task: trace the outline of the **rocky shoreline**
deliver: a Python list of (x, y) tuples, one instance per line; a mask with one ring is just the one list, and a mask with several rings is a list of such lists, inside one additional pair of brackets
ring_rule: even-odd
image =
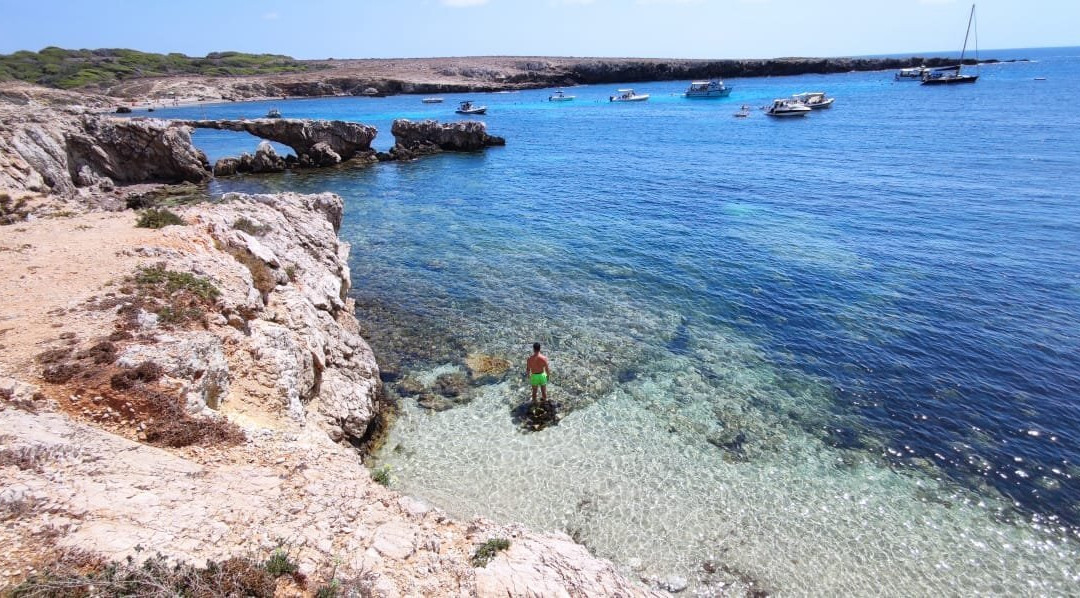
[[(464, 523), (392, 490), (392, 473), (373, 476), (361, 463), (364, 447), (377, 440), (389, 416), (374, 355), (362, 336), (349, 295), (348, 245), (337, 238), (344, 202), (333, 194), (226, 195), (221, 201), (137, 214), (123, 208), (137, 203), (142, 181), (206, 180), (206, 158), (191, 145), (185, 125), (89, 115), (77, 95), (44, 92), (25, 101), (0, 96), (0, 197), (5, 217), (0, 247), (0, 397), (0, 545), (6, 546), (0, 588), (64, 588), (102, 583), (109, 564), (137, 563), (157, 553), (169, 563), (218, 563), (195, 576), (241, 569), (266, 581), (256, 595), (308, 596), (328, 587), (369, 596), (662, 596), (564, 535), (476, 519)], [(481, 128), (402, 122), (399, 158), (495, 143)]]
[[(199, 101), (235, 101), (289, 97), (345, 96), (372, 96), (506, 91), (593, 84), (720, 78), (783, 76), (897, 69), (924, 65), (934, 67), (955, 64), (954, 58), (912, 56), (904, 58), (860, 58), (850, 57), (816, 58), (728, 59), (584, 58), (556, 57), (486, 57), (334, 60), (302, 61), (318, 68), (302, 73), (240, 77), (205, 77), (185, 76), (128, 80), (98, 91), (118, 101), (168, 103)], [(982, 63), (997, 63), (998, 59), (987, 59)]]

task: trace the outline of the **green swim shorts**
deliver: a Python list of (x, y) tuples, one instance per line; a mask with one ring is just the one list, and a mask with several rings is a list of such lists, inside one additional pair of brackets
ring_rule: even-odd
[(532, 386), (545, 386), (547, 383), (548, 377), (546, 373), (542, 372), (540, 373), (532, 373), (530, 376), (530, 382)]

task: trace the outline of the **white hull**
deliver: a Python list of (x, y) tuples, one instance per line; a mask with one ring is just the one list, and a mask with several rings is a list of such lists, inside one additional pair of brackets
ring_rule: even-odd
[(646, 101), (650, 98), (650, 94), (644, 94), (627, 98), (611, 96), (610, 100), (612, 102), (637, 102)]
[(422, 103), (428, 104), (432, 104), (443, 103), (444, 99), (442, 98), (426, 98), (422, 100)]
[(766, 113), (770, 116), (781, 118), (800, 117), (805, 117), (810, 111), (808, 108), (807, 110), (795, 111), (767, 111)]

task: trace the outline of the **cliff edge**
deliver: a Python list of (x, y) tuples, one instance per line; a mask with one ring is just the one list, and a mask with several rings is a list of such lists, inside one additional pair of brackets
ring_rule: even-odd
[[(334, 194), (237, 195), (177, 210), (183, 225), (138, 229), (131, 211), (36, 218), (2, 229), (0, 273), (0, 455), (0, 545), (6, 546), (0, 585), (63, 583), (55, 568), (75, 555), (84, 570), (131, 557), (136, 564), (156, 551), (171, 561), (220, 563), (219, 572), (242, 562), (295, 564), (296, 570), (277, 578), (271, 594), (308, 595), (328, 586), (373, 596), (655, 595), (562, 534), (541, 534), (480, 520), (461, 522), (375, 482), (353, 447), (375, 438), (381, 415), (379, 372), (372, 351), (362, 339), (349, 296), (348, 245), (337, 238), (344, 202)], [(485, 543), (498, 538), (510, 542), (485, 564), (474, 559)]]

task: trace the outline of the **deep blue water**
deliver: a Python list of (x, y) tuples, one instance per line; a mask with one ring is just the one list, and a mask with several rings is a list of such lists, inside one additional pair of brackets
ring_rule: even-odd
[[(160, 117), (259, 117), (274, 105), (287, 117), (355, 119), (379, 127), (378, 148), (390, 147), (389, 124), (395, 117), (452, 119), (455, 102), (466, 97), (491, 106), (483, 121), (508, 144), (479, 154), (435, 156), (416, 162), (216, 181), (212, 190), (331, 190), (347, 198), (344, 237), (351, 242), (354, 289), (371, 343), (389, 370), (404, 376), (477, 349), (520, 361), (534, 338), (542, 341), (565, 376), (562, 398), (576, 410), (633, 392), (652, 398), (649, 384), (666, 387), (676, 411), (691, 403), (714, 407), (737, 395), (742, 413), (757, 410), (752, 422), (743, 424), (750, 459), (779, 449), (776, 437), (802, 430), (831, 450), (862, 453), (901, 471), (918, 472), (1012, 504), (994, 515), (1004, 521), (1036, 520), (1073, 537), (1080, 525), (1080, 113), (1071, 109), (1080, 93), (1080, 48), (982, 52), (982, 57), (1031, 58), (1034, 62), (983, 66), (975, 85), (939, 88), (896, 82), (885, 72), (727, 80), (735, 92), (725, 101), (689, 101), (677, 96), (687, 82), (627, 84), (653, 96), (647, 103), (622, 105), (605, 101), (618, 85), (571, 87), (574, 103), (547, 103), (551, 89), (505, 94), (446, 95), (442, 105), (422, 105), (418, 96), (313, 99), (158, 110)], [(796, 121), (774, 121), (757, 111), (748, 119), (732, 118), (739, 105), (762, 106), (775, 97), (821, 89), (838, 98), (834, 108)], [(253, 149), (255, 140), (217, 132), (197, 132), (195, 139), (214, 158)], [(416, 494), (433, 493), (432, 482), (419, 475), (405, 483)], [(697, 386), (680, 394), (679, 376), (692, 376)]]

